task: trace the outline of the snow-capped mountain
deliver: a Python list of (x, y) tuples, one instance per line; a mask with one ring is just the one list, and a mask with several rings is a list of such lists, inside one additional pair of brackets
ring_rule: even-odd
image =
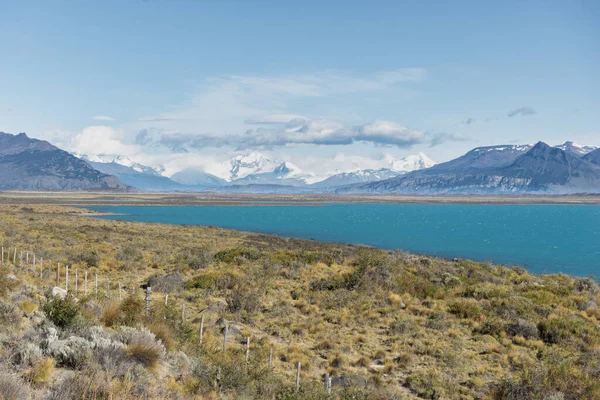
[(431, 167), (437, 164), (425, 154), (421, 152), (415, 155), (410, 155), (399, 160), (391, 159), (390, 160), (391, 165), (390, 169), (397, 172), (404, 173), (423, 169)]
[(364, 183), (377, 181), (391, 178), (399, 175), (399, 173), (389, 168), (383, 168), (378, 170), (370, 169), (360, 170), (352, 172), (339, 173), (319, 182), (314, 183), (311, 187), (320, 188), (336, 187), (360, 183)]
[(135, 171), (140, 173), (158, 176), (162, 176), (162, 172), (164, 171), (164, 167), (154, 168), (147, 166), (141, 164), (136, 162), (128, 157), (124, 156), (104, 155), (85, 154), (73, 153), (73, 155), (79, 158), (92, 163), (112, 163), (124, 166), (130, 168)]
[(303, 173), (301, 169), (291, 163), (286, 161), (278, 165), (271, 171), (266, 170), (250, 174), (242, 178), (232, 181), (237, 185), (254, 184), (269, 185), (274, 184), (294, 186), (306, 186), (313, 176), (310, 174)]
[(261, 153), (256, 151), (248, 152), (235, 154), (228, 162), (229, 167), (229, 175), (224, 179), (231, 181), (242, 179), (250, 175), (258, 173), (271, 172), (277, 168), (279, 164), (276, 160), (271, 160)]
[(588, 145), (583, 145), (576, 143), (572, 141), (567, 141), (562, 144), (555, 147), (570, 153), (581, 157), (599, 148), (598, 146)]
[(436, 163), (422, 152), (416, 155), (410, 155), (401, 159), (396, 159), (388, 155), (385, 157), (385, 161), (389, 166), (388, 168), (374, 169), (365, 169), (348, 172), (344, 172), (333, 175), (319, 182), (313, 184), (312, 186), (316, 188), (321, 188), (342, 186), (360, 183), (374, 182), (395, 177), (402, 174), (423, 169), (433, 167)]

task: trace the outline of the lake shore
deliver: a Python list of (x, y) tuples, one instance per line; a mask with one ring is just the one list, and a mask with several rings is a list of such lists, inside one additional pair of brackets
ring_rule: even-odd
[(240, 194), (218, 193), (129, 193), (107, 192), (27, 192), (7, 191), (0, 193), (0, 204), (50, 204), (76, 206), (97, 205), (161, 205), (165, 206), (172, 205), (252, 205), (256, 203), (270, 202), (315, 205), (326, 203), (373, 203), (406, 204), (588, 204), (595, 205), (600, 204), (600, 195), (446, 195), (360, 195), (306, 194), (302, 195), (292, 194)]

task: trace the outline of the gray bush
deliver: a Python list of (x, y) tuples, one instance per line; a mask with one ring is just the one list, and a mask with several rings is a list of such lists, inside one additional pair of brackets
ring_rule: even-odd
[(25, 400), (30, 398), (29, 390), (17, 377), (9, 374), (4, 373), (0, 373), (0, 398), (3, 400)]

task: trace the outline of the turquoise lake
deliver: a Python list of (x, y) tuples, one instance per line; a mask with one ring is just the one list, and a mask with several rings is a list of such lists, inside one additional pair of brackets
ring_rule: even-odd
[(99, 218), (174, 224), (196, 224), (315, 240), (370, 245), (387, 249), (400, 249), (406, 251), (449, 258), (458, 257), (509, 265), (523, 266), (535, 273), (560, 272), (581, 276), (600, 275), (600, 206), (584, 205), (463, 205), (431, 204), (333, 204), (313, 205), (253, 203), (239, 206), (95, 206), (90, 209), (124, 215), (104, 216)]

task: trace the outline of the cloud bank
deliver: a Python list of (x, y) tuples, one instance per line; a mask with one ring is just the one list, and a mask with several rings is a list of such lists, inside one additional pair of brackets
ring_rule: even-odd
[(508, 117), (523, 116), (528, 116), (536, 114), (536, 112), (533, 108), (528, 106), (524, 106), (513, 110), (508, 113), (507, 115)]

